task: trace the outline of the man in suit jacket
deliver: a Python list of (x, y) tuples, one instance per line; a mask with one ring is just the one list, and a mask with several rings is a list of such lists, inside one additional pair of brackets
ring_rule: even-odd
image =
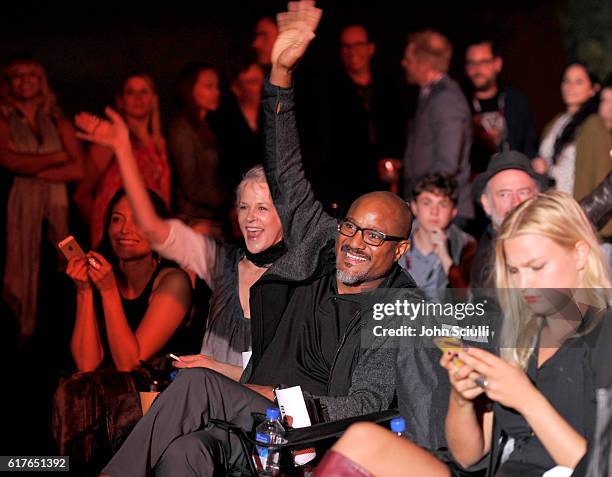
[(459, 213), (459, 224), (464, 225), (466, 219), (472, 218), (474, 214), (469, 185), (470, 171), (469, 156), (472, 138), (471, 129), (471, 113), (467, 102), (457, 83), (446, 75), (452, 55), (452, 45), (441, 33), (431, 30), (425, 30), (413, 34), (409, 37), (402, 63), (406, 73), (407, 82), (420, 86), (419, 98), (416, 113), (409, 126), (406, 149), (404, 155), (404, 195), (408, 200), (415, 183), (428, 173), (439, 172), (450, 174), (457, 180), (459, 187), (458, 209)]

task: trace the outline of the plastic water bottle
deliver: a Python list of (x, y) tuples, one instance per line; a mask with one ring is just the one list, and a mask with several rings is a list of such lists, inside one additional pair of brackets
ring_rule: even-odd
[[(267, 444), (282, 444), (284, 440), (284, 429), (280, 421), (280, 410), (277, 408), (268, 408), (266, 411), (266, 420), (256, 428), (256, 441)], [(280, 447), (270, 447), (256, 446), (256, 453), (255, 460), (259, 476), (276, 476), (279, 472)]]
[(392, 419), (390, 425), (391, 431), (399, 437), (404, 437), (405, 435), (406, 427), (406, 423), (404, 418), (403, 417), (400, 417)]

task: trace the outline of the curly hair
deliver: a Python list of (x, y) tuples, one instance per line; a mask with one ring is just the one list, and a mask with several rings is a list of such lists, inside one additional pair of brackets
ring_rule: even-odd
[(413, 196), (416, 200), (416, 197), (423, 192), (429, 192), (434, 194), (446, 196), (456, 205), (458, 198), (458, 184), (455, 178), (446, 173), (435, 172), (425, 176), (417, 182), (413, 190)]

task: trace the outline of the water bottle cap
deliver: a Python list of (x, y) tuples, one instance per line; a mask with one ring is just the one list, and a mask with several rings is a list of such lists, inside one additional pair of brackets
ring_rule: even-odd
[(406, 427), (406, 423), (404, 418), (403, 417), (399, 417), (391, 420), (390, 428), (391, 426), (391, 431), (395, 433), (405, 432)]
[(273, 419), (279, 420), (280, 418), (280, 410), (277, 408), (271, 407), (266, 409), (266, 418), (270, 420), (275, 420)]

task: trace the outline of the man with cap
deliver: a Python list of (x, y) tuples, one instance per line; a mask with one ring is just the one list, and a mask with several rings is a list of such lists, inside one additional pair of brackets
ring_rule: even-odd
[(485, 230), (478, 244), (473, 264), (470, 283), (471, 288), (493, 288), (492, 263), (497, 232), (506, 216), (520, 204), (547, 187), (547, 178), (535, 172), (528, 157), (517, 151), (505, 151), (494, 155), (487, 166), (486, 171), (478, 175), (474, 181), (472, 190), (474, 200), (481, 204), (486, 214), (491, 221)]

